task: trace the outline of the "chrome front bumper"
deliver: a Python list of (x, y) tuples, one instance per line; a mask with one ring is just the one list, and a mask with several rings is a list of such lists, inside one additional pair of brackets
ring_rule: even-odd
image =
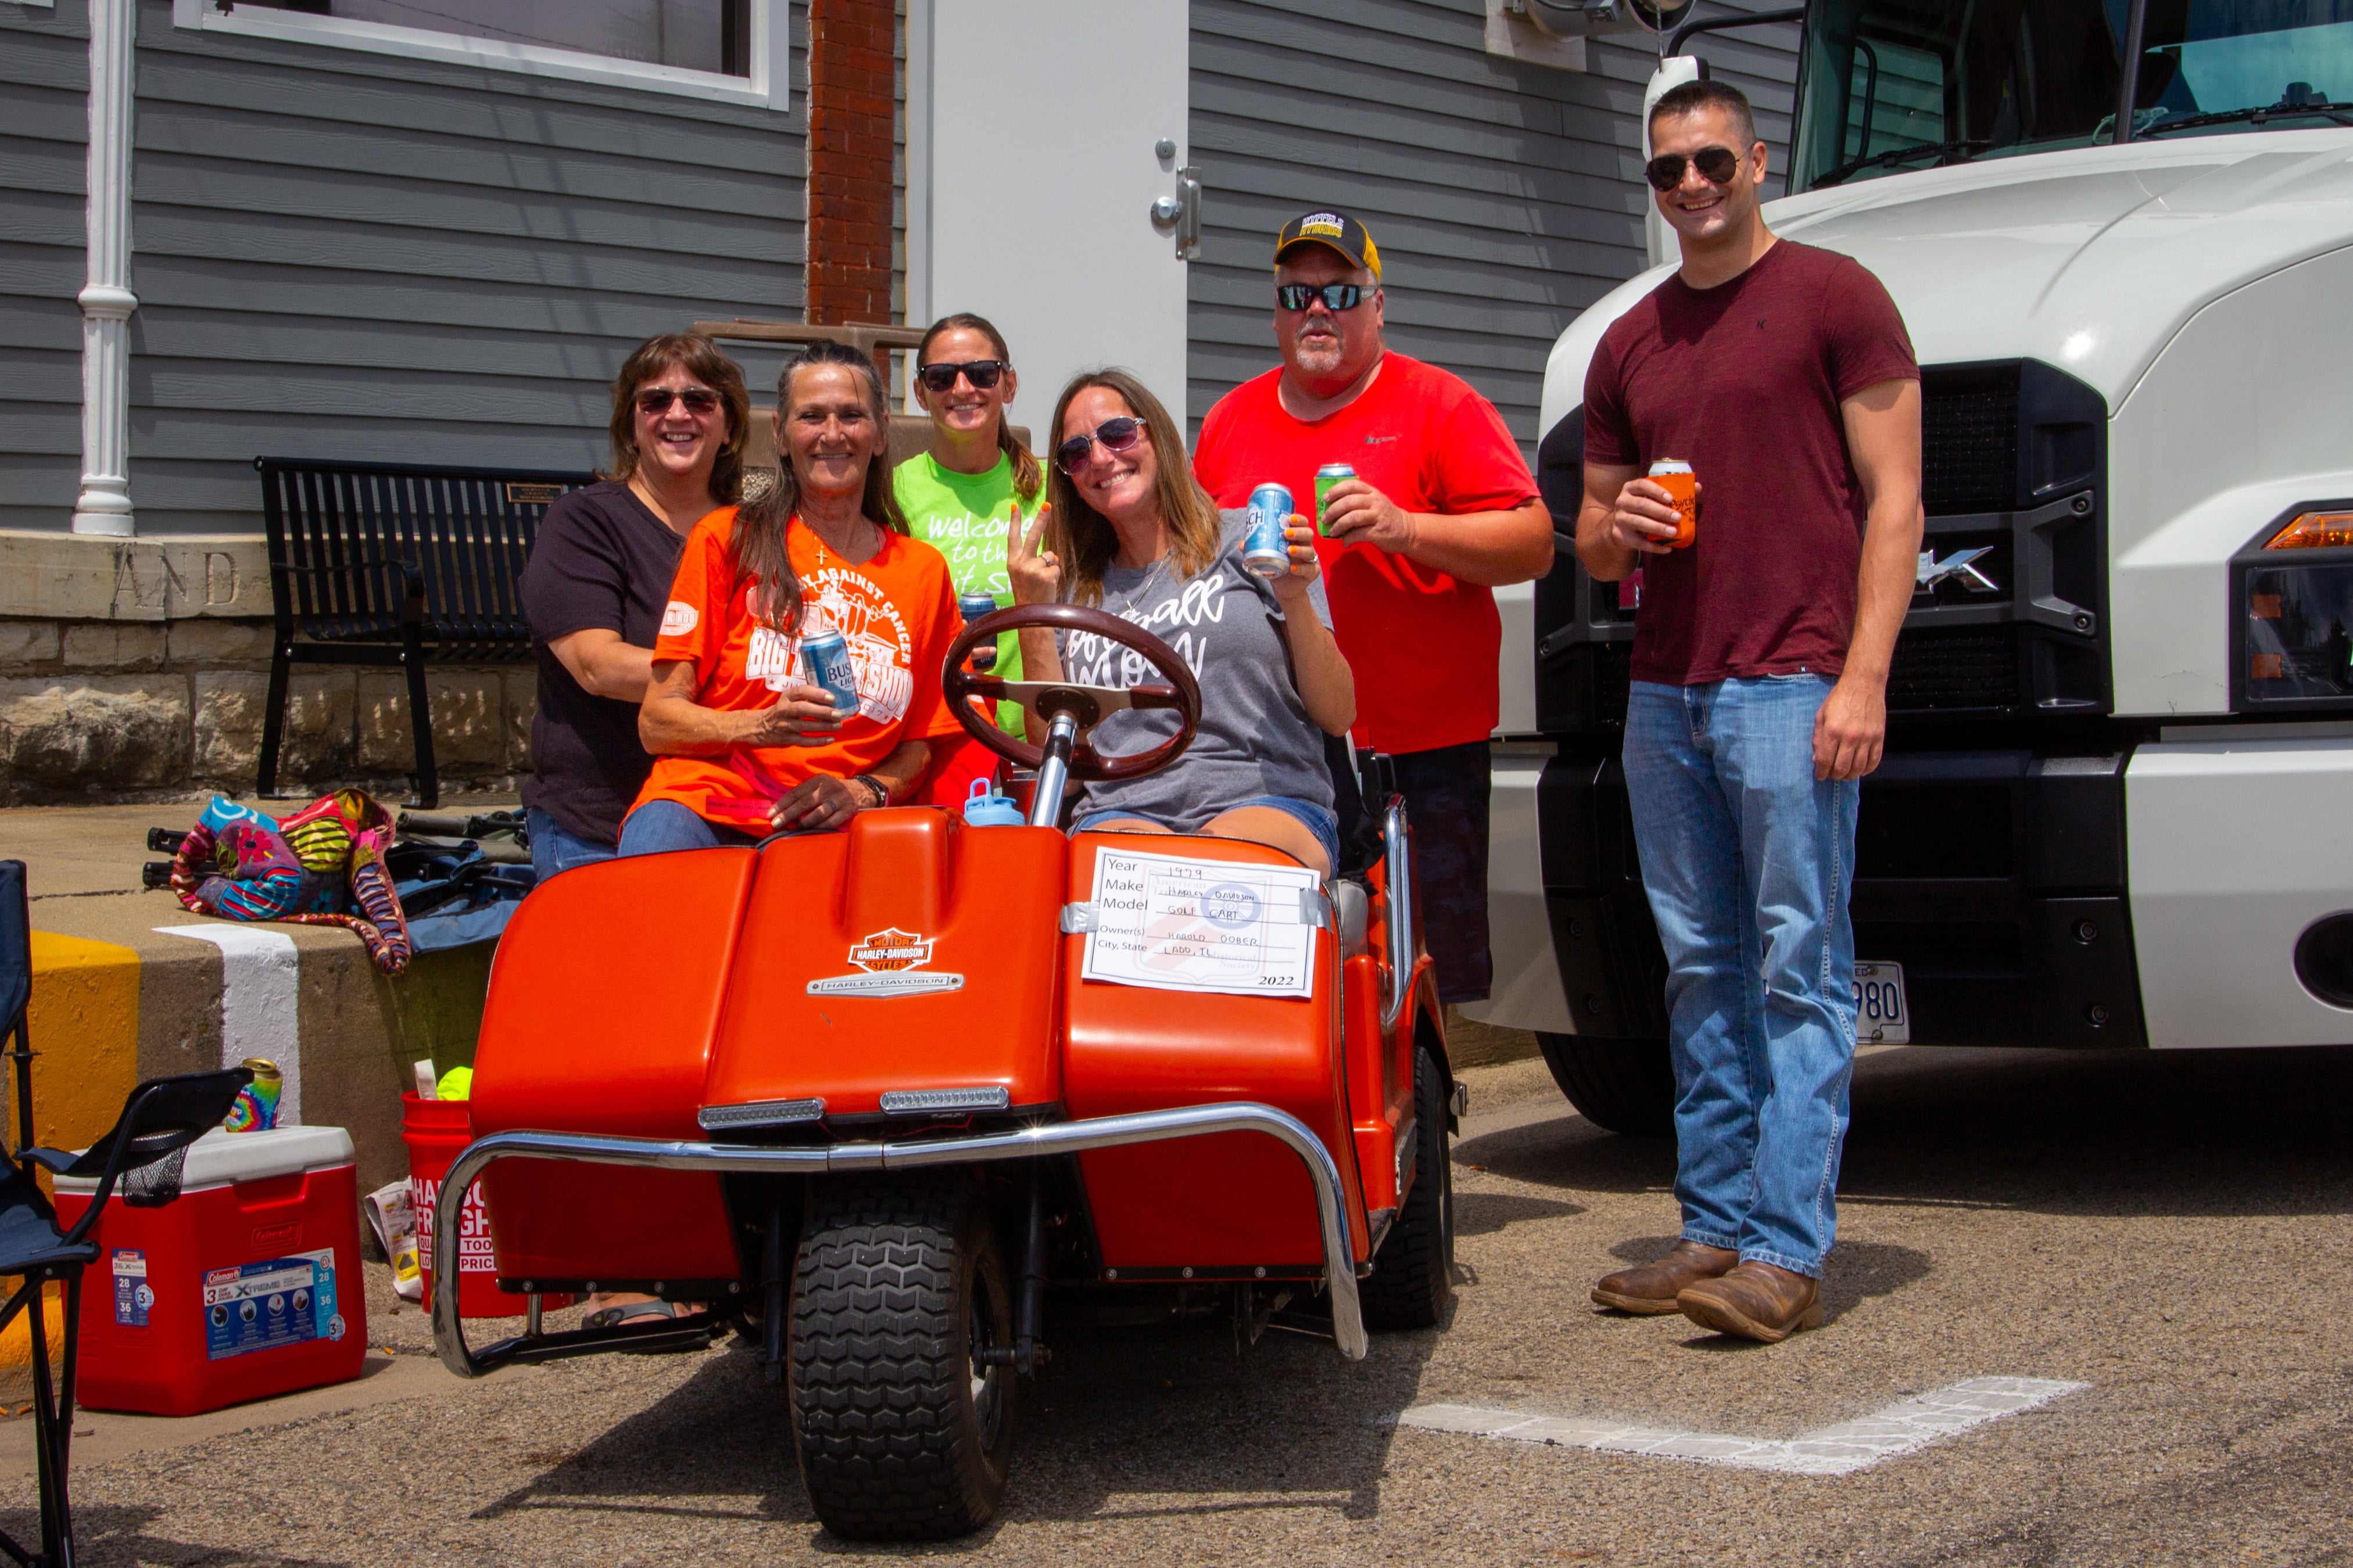
[(1256, 1102), (1230, 1102), (1033, 1126), (1006, 1132), (902, 1142), (855, 1142), (807, 1147), (770, 1147), (535, 1131), (505, 1131), (475, 1142), (452, 1164), (438, 1195), (435, 1218), (433, 1329), (437, 1352), (447, 1368), (460, 1376), (476, 1377), (512, 1362), (544, 1360), (615, 1349), (686, 1348), (718, 1332), (719, 1323), (707, 1316), (644, 1327), (543, 1334), (534, 1331), (475, 1352), (466, 1345), (456, 1289), (440, 1285), (457, 1279), (460, 1217), (467, 1193), (491, 1163), (505, 1158), (553, 1159), (602, 1164), (731, 1173), (812, 1175), (900, 1170), (1032, 1158), (1234, 1131), (1251, 1131), (1275, 1138), (1300, 1157), (1314, 1190), (1335, 1341), (1346, 1360), (1362, 1360), (1367, 1350), (1338, 1166), (1328, 1150), (1303, 1122), (1277, 1108)]

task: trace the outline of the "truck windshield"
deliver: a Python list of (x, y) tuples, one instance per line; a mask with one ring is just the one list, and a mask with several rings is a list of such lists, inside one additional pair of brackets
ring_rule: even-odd
[[(2128, 0), (1813, 0), (1806, 19), (1790, 189), (1799, 191), (1975, 158), (2081, 146), (2113, 141)], [(2353, 0), (2148, 0), (2136, 94), (2135, 137), (2235, 131), (2267, 125), (2353, 123)]]

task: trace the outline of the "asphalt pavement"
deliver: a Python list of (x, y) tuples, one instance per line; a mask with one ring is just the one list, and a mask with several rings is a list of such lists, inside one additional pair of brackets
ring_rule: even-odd
[[(1456, 1149), (1461, 1284), (1445, 1330), (1384, 1337), (1353, 1367), (1323, 1342), (1275, 1333), (1239, 1354), (1229, 1326), (1068, 1332), (1024, 1400), (1014, 1473), (1001, 1520), (978, 1537), (912, 1554), (1002, 1563), (1275, 1563), (2069, 1564), (2353, 1563), (2353, 1050), (2105, 1055), (1893, 1048), (1859, 1064), (1826, 1328), (1770, 1348), (1720, 1339), (1680, 1320), (1599, 1315), (1585, 1297), (1599, 1274), (1662, 1251), (1675, 1231), (1671, 1143), (1608, 1135), (1570, 1111), (1535, 1063), (1472, 1069), (1473, 1110)], [(370, 1339), (386, 1352), (360, 1384), (184, 1424), (88, 1415), (75, 1479), (88, 1564), (779, 1564), (888, 1552), (840, 1543), (817, 1526), (791, 1466), (784, 1405), (745, 1351), (565, 1362), (464, 1384), (425, 1360), (425, 1322), (375, 1291)], [(1725, 1466), (1582, 1445), (1574, 1433), (1617, 1427), (1672, 1453), (1742, 1437), (1758, 1453), (1807, 1453), (1810, 1433), (1872, 1431), (1874, 1413), (1939, 1408), (1940, 1390), (2030, 1379), (2042, 1402), (1830, 1475)], [(1572, 1434), (1547, 1443), (1423, 1428), (1433, 1406), (1479, 1412), (1473, 1426)], [(29, 1502), (26, 1433), (0, 1427), (0, 1485)]]

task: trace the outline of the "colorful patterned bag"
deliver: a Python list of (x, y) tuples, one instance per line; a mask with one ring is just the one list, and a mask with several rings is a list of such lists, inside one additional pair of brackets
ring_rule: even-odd
[(280, 820), (216, 795), (176, 854), (169, 884), (187, 910), (240, 921), (277, 920), (347, 927), (360, 937), (380, 972), (399, 974), (409, 962), (413, 947), (403, 911), (384, 857), (396, 831), (390, 813), (364, 791), (345, 788)]

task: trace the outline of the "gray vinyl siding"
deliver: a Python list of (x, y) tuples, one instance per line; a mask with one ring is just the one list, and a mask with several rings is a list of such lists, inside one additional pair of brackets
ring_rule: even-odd
[[(1493, 402), (1533, 460), (1544, 363), (1555, 341), (1579, 311), (1642, 265), (1640, 102), (1656, 58), (1648, 36), (1588, 43), (1588, 70), (1577, 74), (1485, 54), (1484, 0), (1191, 0), (1189, 149), (1204, 183), (1203, 250), (1189, 279), (1188, 412), (1195, 426), (1219, 395), (1276, 363), (1270, 320), (1271, 238), (1284, 220), (1316, 206), (1336, 206), (1363, 219), (1383, 255), (1388, 346), (1458, 373)], [(1794, 26), (1779, 26), (1695, 40), (1692, 50), (1753, 97), (1777, 163), (1784, 155), (1796, 60)], [(1765, 0), (1743, 0), (1735, 9), (1770, 10)]]
[(75, 299), (85, 279), (84, 185), (88, 43), (82, 0), (62, 0), (57, 10), (0, 6), (0, 528), (64, 528), (79, 488), (80, 317)]
[(141, 0), (134, 166), (131, 485), (140, 534), (258, 531), (259, 487), (249, 464), (257, 454), (583, 469), (606, 461), (610, 377), (637, 342), (705, 317), (799, 318), (804, 292), (805, 8), (792, 7), (793, 113), (331, 47), (290, 44), (174, 28), (169, 0)]

